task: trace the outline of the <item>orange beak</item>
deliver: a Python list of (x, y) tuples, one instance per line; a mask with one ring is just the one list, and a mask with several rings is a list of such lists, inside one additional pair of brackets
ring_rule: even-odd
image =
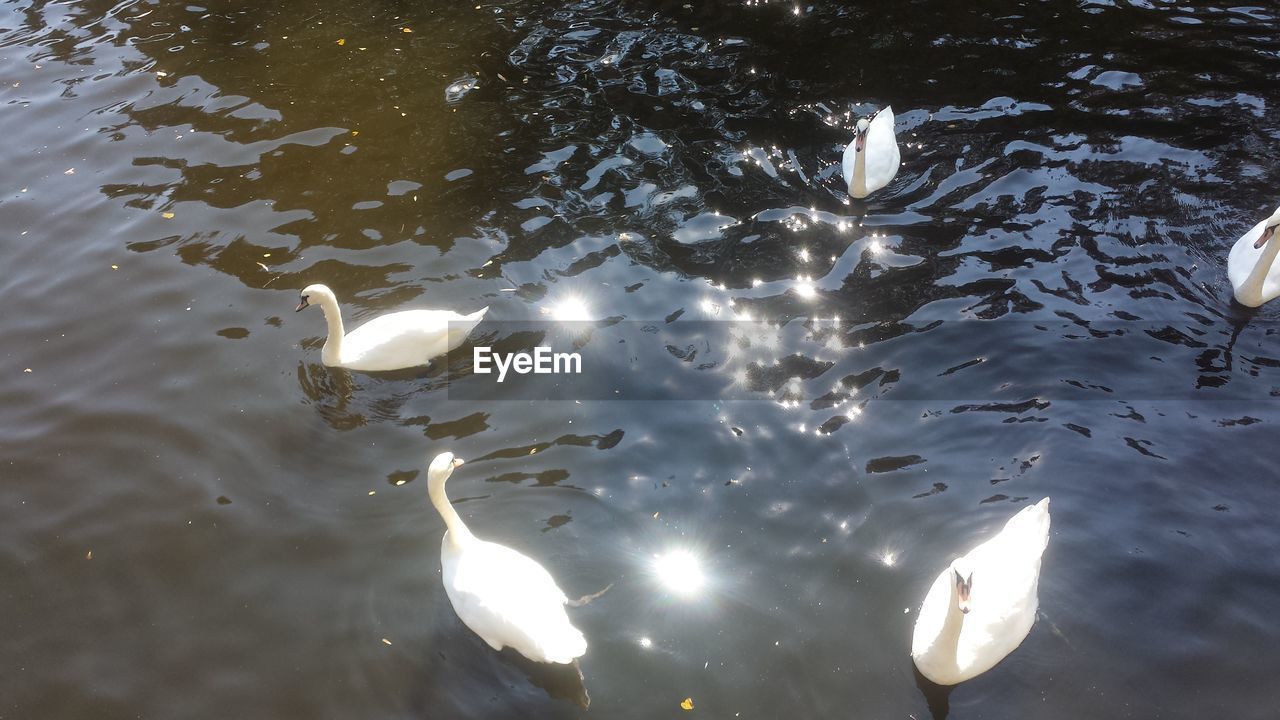
[(1255, 242), (1254, 247), (1256, 249), (1260, 249), (1274, 236), (1277, 226), (1272, 226), (1264, 228), (1264, 229), (1258, 241)]

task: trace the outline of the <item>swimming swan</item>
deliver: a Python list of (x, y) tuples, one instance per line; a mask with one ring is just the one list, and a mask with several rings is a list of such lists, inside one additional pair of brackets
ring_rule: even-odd
[(1036, 504), (1025, 508), (1010, 519), (998, 534), (951, 563), (936, 579), (925, 598), (914, 628), (911, 655), (922, 675), (939, 685), (955, 685), (987, 671), (1020, 645), (1033, 626), (1038, 604), (1037, 590), (1042, 554), (1047, 544), (1050, 522), (1048, 497)]
[(456, 613), (463, 623), (495, 650), (510, 646), (534, 662), (568, 664), (584, 654), (587, 648), (585, 637), (569, 620), (564, 606), (570, 602), (549, 573), (539, 563), (508, 547), (475, 538), (450, 503), (445, 492), (446, 479), (464, 462), (446, 451), (435, 458), (428, 468), (428, 490), (431, 501), (446, 523), (441, 549), (442, 576), (446, 593)]
[(1276, 230), (1280, 223), (1280, 207), (1270, 217), (1256, 225), (1235, 243), (1228, 256), (1228, 275), (1233, 287), (1235, 299), (1241, 304), (1250, 307), (1257, 307), (1280, 295), (1280, 264), (1274, 263), (1280, 247), (1280, 240), (1276, 240)]
[(857, 121), (854, 141), (848, 144), (843, 154), (842, 171), (850, 195), (855, 198), (863, 198), (888, 184), (896, 174), (900, 165), (900, 153), (896, 141), (894, 129), (894, 115), (891, 107), (887, 106), (868, 117)]
[(443, 310), (410, 310), (381, 315), (345, 335), (340, 309), (333, 291), (323, 284), (312, 284), (303, 289), (296, 311), (301, 311), (314, 303), (321, 307), (328, 325), (328, 335), (321, 354), (323, 364), (361, 371), (386, 371), (425, 365), (432, 359), (460, 346), (468, 334), (481, 320), (487, 311), (487, 307), (469, 315)]

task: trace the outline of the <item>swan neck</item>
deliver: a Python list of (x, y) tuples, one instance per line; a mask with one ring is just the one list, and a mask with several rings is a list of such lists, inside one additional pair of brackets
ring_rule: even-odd
[(964, 615), (959, 606), (959, 594), (955, 582), (949, 578), (950, 592), (947, 613), (935, 644), (935, 650), (943, 653), (946, 657), (955, 658), (957, 653)]
[(328, 326), (328, 335), (322, 350), (322, 361), (327, 365), (336, 365), (340, 362), (343, 340), (345, 335), (344, 326), (339, 305), (334, 298), (327, 297), (322, 299), (320, 305)]
[(853, 174), (854, 195), (857, 197), (863, 197), (868, 194), (866, 183), (866, 157), (868, 146), (869, 134), (869, 130), (863, 140), (863, 149), (860, 151), (855, 151), (855, 164)]
[(448, 530), (448, 537), (456, 547), (464, 544), (473, 537), (462, 519), (453, 507), (445, 492), (445, 479), (430, 478), (429, 482), (428, 493), (432, 503), (444, 521)]
[(1273, 237), (1267, 243), (1246, 280), (1237, 293), (1238, 297), (1243, 304), (1255, 306), (1262, 304), (1264, 284), (1270, 272), (1277, 255), (1280, 251), (1280, 237)]

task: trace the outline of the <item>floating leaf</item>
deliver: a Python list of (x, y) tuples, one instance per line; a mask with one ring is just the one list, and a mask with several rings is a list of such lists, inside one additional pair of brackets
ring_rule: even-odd
[(686, 711), (690, 711), (694, 709), (694, 704), (690, 696), (680, 702), (680, 707)]
[(413, 31), (412, 29), (405, 27), (407, 28), (402, 28), (402, 32), (405, 33), (412, 33)]
[(165, 212), (161, 214), (164, 219), (171, 219), (175, 217), (175, 213), (171, 212)]
[(388, 646), (392, 645), (391, 641), (389, 639), (383, 638), (382, 637), (382, 642)]
[(345, 44), (345, 38), (341, 38), (336, 41), (336, 43), (340, 46), (346, 45)]

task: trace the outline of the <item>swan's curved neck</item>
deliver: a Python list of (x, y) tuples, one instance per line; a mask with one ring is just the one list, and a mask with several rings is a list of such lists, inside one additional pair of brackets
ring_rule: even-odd
[(867, 194), (866, 179), (866, 171), (865, 166), (869, 135), (868, 131), (867, 136), (863, 138), (863, 150), (855, 152), (855, 164), (853, 174), (853, 178), (854, 194), (858, 197), (863, 197)]
[(1239, 300), (1244, 304), (1256, 306), (1262, 304), (1264, 284), (1271, 270), (1278, 253), (1280, 253), (1280, 237), (1273, 237), (1267, 243), (1245, 282), (1241, 286), (1236, 293)]
[(958, 666), (958, 654), (960, 637), (964, 616), (959, 607), (959, 593), (953, 578), (948, 578), (950, 591), (946, 614), (943, 623), (929, 649), (929, 655), (945, 666)]
[(428, 493), (431, 501), (444, 521), (448, 529), (448, 537), (455, 547), (460, 547), (474, 538), (469, 530), (450, 502), (445, 491), (445, 478), (429, 478)]
[(328, 335), (322, 350), (322, 361), (327, 365), (335, 365), (339, 363), (341, 356), (342, 345), (345, 333), (340, 309), (336, 299), (326, 297), (321, 300), (320, 305), (328, 326)]

